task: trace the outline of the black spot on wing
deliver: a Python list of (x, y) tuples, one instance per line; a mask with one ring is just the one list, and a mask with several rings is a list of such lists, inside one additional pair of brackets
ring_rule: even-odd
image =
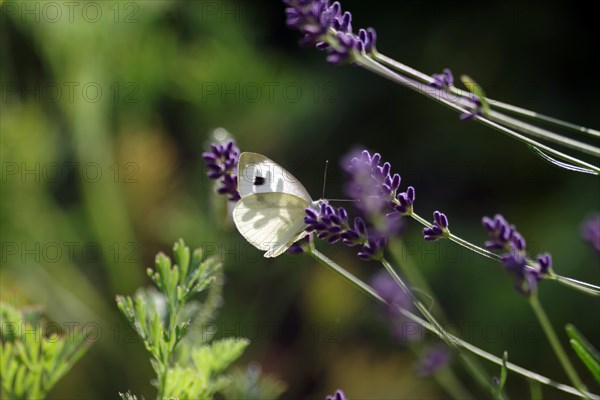
[(262, 186), (265, 182), (265, 178), (260, 176), (256, 176), (253, 183), (254, 186)]

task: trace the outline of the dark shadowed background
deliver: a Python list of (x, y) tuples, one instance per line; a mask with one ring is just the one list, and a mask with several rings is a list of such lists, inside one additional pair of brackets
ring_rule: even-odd
[[(45, 305), (47, 318), (60, 324), (76, 323), (98, 336), (96, 344), (52, 392), (50, 398), (115, 398), (119, 390), (154, 397), (149, 356), (117, 311), (113, 298), (147, 284), (144, 271), (159, 250), (170, 253), (173, 242), (181, 237), (190, 245), (223, 257), (226, 279), (223, 305), (214, 326), (218, 336), (246, 336), (253, 341), (239, 366), (258, 361), (265, 372), (289, 384), (284, 399), (321, 398), (341, 387), (351, 399), (441, 398), (445, 396), (432, 380), (414, 377), (415, 358), (396, 338), (372, 301), (308, 258), (288, 255), (269, 261), (243, 239), (219, 210), (200, 157), (210, 142), (213, 130), (222, 126), (234, 136), (241, 150), (264, 153), (294, 174), (316, 198), (320, 196), (325, 159), (331, 161), (326, 197), (343, 197), (343, 179), (338, 160), (359, 145), (380, 153), (417, 193), (416, 210), (427, 217), (437, 208), (448, 214), (453, 232), (478, 244), (485, 240), (480, 217), (501, 212), (525, 235), (532, 251), (551, 251), (557, 273), (598, 284), (600, 277), (598, 258), (579, 235), (581, 222), (600, 208), (598, 179), (557, 169), (536, 157), (526, 146), (479, 124), (460, 122), (454, 113), (418, 95), (357, 67), (327, 65), (322, 52), (298, 46), (299, 34), (286, 28), (283, 3), (276, 1), (149, 1), (1, 2), (0, 67), (2, 88), (1, 111), (1, 300)], [(353, 26), (377, 28), (379, 51), (428, 74), (450, 67), (456, 76), (465, 73), (477, 80), (491, 97), (593, 128), (599, 128), (597, 41), (591, 10), (566, 3), (481, 2), (439, 3), (344, 0), (343, 7), (354, 14)], [(423, 243), (420, 226), (408, 220), (405, 236), (411, 259), (421, 267), (461, 336), (496, 355), (508, 349), (510, 360), (564, 383), (566, 379), (524, 299), (516, 293), (502, 267), (470, 254), (450, 243)], [(598, 344), (600, 325), (598, 301), (551, 282), (543, 282), (539, 293), (557, 330), (570, 321)], [(378, 271), (378, 264), (360, 262), (349, 248), (322, 246), (324, 252), (365, 280)], [(510, 374), (508, 390), (517, 399), (529, 391), (525, 380)], [(546, 398), (562, 396), (544, 387)], [(497, 374), (497, 367), (488, 364), (490, 374)]]

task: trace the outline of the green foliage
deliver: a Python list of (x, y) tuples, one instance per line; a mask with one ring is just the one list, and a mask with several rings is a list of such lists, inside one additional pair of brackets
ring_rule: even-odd
[(85, 341), (84, 334), (72, 334), (66, 337), (56, 333), (46, 335), (39, 320), (32, 321), (32, 316), (40, 314), (20, 311), (6, 303), (0, 303), (1, 349), (0, 372), (1, 378), (1, 399), (36, 399), (45, 398), (47, 394), (52, 388), (73, 366), (83, 355), (89, 347)]
[(240, 357), (250, 342), (244, 339), (225, 339), (208, 345), (204, 345), (194, 350), (192, 354), (192, 363), (186, 367), (176, 366), (168, 370), (167, 374), (165, 392), (165, 397), (192, 398), (199, 398), (203, 399), (210, 398), (217, 392), (228, 386), (229, 378), (222, 373), (235, 361)]
[(226, 399), (234, 400), (235, 399), (254, 399), (259, 400), (276, 399), (286, 390), (286, 386), (283, 382), (275, 380), (267, 376), (262, 375), (261, 368), (257, 365), (250, 365), (246, 370), (238, 369), (231, 373), (230, 378), (230, 382), (222, 392)]
[[(191, 254), (182, 239), (174, 244), (174, 253), (175, 265), (167, 255), (159, 253), (156, 258), (156, 267), (147, 271), (149, 276), (158, 289), (138, 290), (135, 296), (117, 296), (117, 305), (143, 341), (147, 349), (152, 355), (151, 363), (157, 375), (155, 383), (158, 389), (157, 398), (193, 398), (210, 399), (218, 392), (226, 387), (231, 380), (224, 374), (227, 368), (241, 356), (249, 343), (247, 339), (230, 338), (208, 343), (209, 338), (205, 335), (190, 334), (191, 340), (183, 340), (190, 333), (197, 333), (198, 321), (204, 322), (213, 315), (220, 296), (220, 287), (219, 278), (221, 264), (213, 258), (203, 260), (202, 254), (198, 249)], [(208, 289), (208, 294), (203, 305), (192, 298)], [(134, 394), (120, 394), (121, 398), (129, 400), (135, 399)]]
[(575, 326), (571, 324), (567, 324), (565, 328), (567, 333), (570, 338), (570, 343), (574, 351), (591, 373), (596, 382), (600, 384), (600, 354), (596, 348), (583, 336)]
[(542, 390), (541, 384), (537, 381), (531, 380), (532, 379), (528, 380), (530, 388), (530, 396), (531, 400), (541, 400), (543, 399)]

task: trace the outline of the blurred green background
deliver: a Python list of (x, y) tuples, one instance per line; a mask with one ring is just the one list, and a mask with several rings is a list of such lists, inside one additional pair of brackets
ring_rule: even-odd
[[(243, 240), (221, 212), (200, 158), (216, 128), (229, 130), (242, 150), (260, 152), (279, 162), (300, 179), (316, 199), (320, 194), (325, 160), (331, 160), (326, 197), (343, 197), (343, 184), (337, 161), (357, 145), (381, 152), (408, 185), (416, 186), (418, 213), (427, 217), (436, 208), (448, 214), (454, 233), (482, 244), (481, 216), (502, 212), (526, 236), (532, 251), (551, 250), (557, 273), (598, 284), (600, 280), (598, 258), (579, 236), (580, 224), (600, 205), (600, 187), (596, 178), (563, 171), (541, 161), (522, 144), (475, 123), (461, 123), (453, 112), (356, 67), (328, 65), (319, 51), (298, 47), (298, 33), (285, 28), (284, 6), (278, 1), (149, 1), (3, 2), (0, 36), (2, 189), (0, 211), (2, 254), (0, 290), (2, 301), (44, 305), (48, 318), (61, 324), (78, 323), (99, 337), (87, 355), (52, 391), (51, 398), (115, 398), (119, 390), (153, 397), (149, 356), (119, 314), (113, 298), (147, 284), (144, 272), (158, 251), (168, 252), (177, 238), (224, 259), (226, 279), (223, 304), (215, 326), (218, 336), (247, 336), (253, 341), (241, 365), (257, 361), (267, 373), (289, 384), (284, 399), (321, 398), (341, 386), (351, 399), (434, 398), (445, 396), (432, 380), (414, 377), (415, 356), (391, 336), (389, 326), (370, 300), (306, 257), (285, 255), (269, 261)], [(436, 3), (344, 0), (343, 7), (354, 14), (354, 26), (377, 28), (380, 51), (429, 74), (447, 67), (475, 78), (491, 97), (597, 129), (599, 102), (593, 14), (582, 6), (549, 3), (497, 2)], [(423, 243), (418, 224), (408, 222), (405, 235), (412, 258), (425, 273), (456, 328), (468, 340), (497, 355), (508, 349), (510, 360), (560, 381), (567, 381), (524, 299), (517, 295), (502, 268), (445, 243)], [(600, 333), (599, 301), (545, 281), (540, 295), (557, 329), (571, 321), (598, 344)], [(365, 280), (378, 271), (377, 263), (360, 263), (351, 249), (323, 246), (323, 251)], [(518, 398), (527, 395), (527, 383), (518, 377), (509, 377), (509, 392)], [(561, 398), (559, 393), (544, 387), (547, 398)]]

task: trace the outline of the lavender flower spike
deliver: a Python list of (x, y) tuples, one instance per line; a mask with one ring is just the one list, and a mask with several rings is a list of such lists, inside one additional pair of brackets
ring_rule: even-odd
[(411, 294), (402, 290), (397, 284), (387, 271), (381, 271), (374, 275), (370, 282), (371, 286), (386, 302), (382, 310), (386, 318), (390, 320), (393, 335), (401, 342), (414, 342), (424, 339), (425, 332), (423, 328), (415, 322), (410, 320), (402, 314), (402, 310), (413, 310)]
[(488, 232), (491, 239), (484, 244), (488, 249), (501, 251), (501, 260), (505, 270), (515, 277), (515, 285), (517, 290), (525, 295), (529, 295), (536, 290), (538, 282), (544, 277), (550, 273), (552, 265), (552, 256), (548, 253), (539, 254), (536, 259), (532, 260), (528, 255), (526, 249), (526, 242), (522, 235), (517, 231), (514, 225), (510, 225), (502, 215), (496, 214), (493, 218), (487, 217), (482, 217), (482, 223), (484, 227)]
[(211, 151), (202, 153), (202, 156), (208, 169), (207, 176), (211, 179), (220, 181), (220, 185), (216, 192), (221, 195), (227, 195), (230, 201), (236, 201), (240, 199), (240, 195), (237, 189), (237, 168), (240, 152), (234, 141), (232, 140), (224, 144), (210, 144)]
[(317, 211), (311, 208), (306, 209), (305, 223), (308, 225), (305, 231), (314, 232), (319, 239), (326, 240), (331, 244), (341, 241), (347, 246), (351, 247), (361, 245), (360, 249), (358, 253), (359, 258), (366, 260), (370, 260), (378, 258), (381, 254), (386, 243), (386, 239), (373, 232), (369, 234), (364, 221), (360, 217), (355, 218), (353, 227), (351, 227), (348, 221), (348, 215), (345, 209), (341, 207), (337, 209), (323, 202)]
[(526, 243), (523, 237), (516, 229), (515, 225), (510, 225), (502, 215), (496, 214), (493, 218), (485, 217), (482, 218), (482, 223), (484, 227), (488, 232), (490, 236), (490, 240), (485, 243), (486, 248), (493, 250), (515, 250), (522, 251), (526, 248)]
[(584, 223), (582, 227), (581, 234), (582, 238), (589, 243), (600, 257), (600, 214), (588, 218)]
[(376, 34), (374, 28), (360, 29), (356, 35), (352, 28), (352, 15), (348, 12), (343, 12), (341, 5), (337, 0), (330, 5), (329, 0), (284, 0), (287, 25), (291, 28), (299, 30), (303, 35), (302, 44), (313, 45), (328, 53), (327, 60), (334, 64), (353, 62), (356, 57), (363, 53), (371, 54), (375, 52)]
[(424, 239), (427, 241), (435, 241), (443, 238), (447, 238), (450, 234), (450, 232), (448, 228), (449, 224), (448, 217), (447, 219), (446, 215), (438, 211), (433, 212), (434, 221), (432, 227), (427, 227), (423, 229)]
[(416, 198), (414, 188), (409, 187), (406, 192), (399, 193), (401, 179), (400, 175), (391, 173), (391, 166), (389, 162), (381, 163), (381, 154), (377, 153), (372, 154), (365, 150), (361, 152), (355, 153), (349, 156), (345, 168), (350, 177), (350, 181), (346, 188), (347, 194), (357, 201), (357, 208), (370, 219), (381, 219), (376, 217), (383, 216), (387, 217), (386, 224), (379, 224), (378, 228), (381, 233), (385, 235), (393, 233), (394, 229), (389, 229), (395, 226), (392, 222), (412, 212), (412, 204)]

